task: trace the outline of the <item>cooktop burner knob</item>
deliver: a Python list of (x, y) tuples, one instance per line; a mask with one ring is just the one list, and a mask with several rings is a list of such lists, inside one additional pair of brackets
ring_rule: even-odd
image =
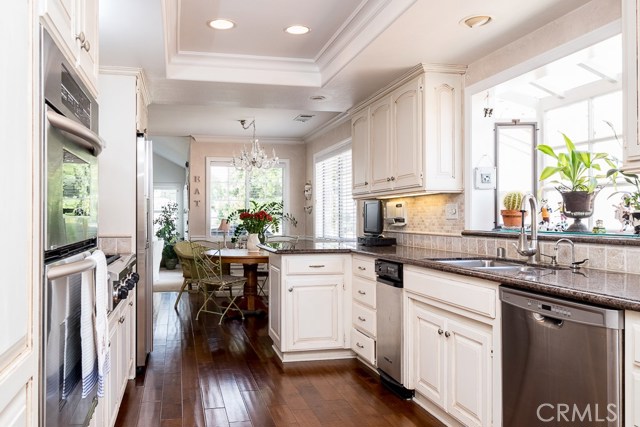
[(129, 292), (126, 286), (121, 286), (123, 287), (118, 288), (117, 292), (118, 294), (118, 298), (121, 300), (123, 300), (127, 298)]
[(132, 278), (128, 278), (125, 282), (125, 284), (128, 290), (133, 290), (134, 286), (135, 288), (136, 281)]
[(134, 271), (131, 275), (131, 277), (135, 282), (136, 284), (139, 280), (139, 274), (135, 272)]

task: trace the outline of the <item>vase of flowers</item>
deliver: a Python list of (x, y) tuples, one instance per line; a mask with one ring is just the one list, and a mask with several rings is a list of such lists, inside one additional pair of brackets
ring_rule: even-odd
[(254, 251), (258, 250), (257, 243), (265, 243), (267, 233), (276, 233), (279, 231), (280, 221), (285, 220), (291, 222), (295, 228), (297, 221), (292, 215), (283, 212), (283, 202), (270, 202), (261, 204), (251, 201), (252, 209), (240, 209), (232, 213), (227, 219), (230, 223), (238, 218), (240, 222), (236, 227), (232, 238), (232, 242), (236, 242), (241, 234), (248, 233), (247, 245), (249, 250)]

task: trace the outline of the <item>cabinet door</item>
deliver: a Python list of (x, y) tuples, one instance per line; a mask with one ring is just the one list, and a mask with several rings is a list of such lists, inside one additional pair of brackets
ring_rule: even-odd
[(50, 33), (59, 46), (64, 52), (68, 58), (73, 58), (76, 44), (75, 35), (75, 26), (76, 8), (79, 4), (77, 0), (46, 0), (42, 2), (42, 19)]
[(452, 320), (448, 320), (445, 335), (447, 349), (448, 381), (447, 385), (448, 391), (447, 411), (466, 426), (489, 426), (491, 417), (491, 378), (492, 374), (491, 365), (491, 334), (484, 331), (480, 325), (476, 327), (460, 323)]
[(370, 174), (371, 175), (370, 188), (371, 192), (380, 191), (384, 191), (393, 188), (391, 168), (392, 161), (391, 156), (393, 152), (391, 134), (391, 107), (390, 98), (385, 98), (370, 106), (370, 153), (371, 159), (370, 163), (371, 167)]
[(392, 93), (394, 142), (395, 146), (394, 163), (392, 169), (392, 178), (395, 189), (403, 189), (423, 186), (423, 157), (422, 110), (422, 100), (423, 78), (417, 78)]
[(369, 161), (369, 109), (365, 109), (352, 118), (352, 179), (353, 183), (352, 190), (352, 194), (363, 194), (369, 191), (370, 168)]
[(119, 319), (121, 315), (121, 307), (118, 307), (111, 315), (109, 330), (109, 355), (111, 367), (106, 379), (105, 390), (105, 418), (107, 421), (107, 426), (113, 426), (116, 420), (119, 404), (119, 395), (120, 389), (118, 385), (119, 374), (118, 357), (118, 336), (120, 329)]
[(99, 69), (98, 62), (98, 0), (82, 0), (77, 2), (76, 19), (76, 28), (75, 32), (79, 38), (76, 38), (77, 50), (78, 73), (83, 79), (94, 96), (97, 96), (97, 85)]
[(136, 315), (137, 307), (136, 302), (137, 300), (136, 295), (135, 290), (129, 303), (129, 326), (127, 332), (127, 342), (129, 343), (128, 356), (128, 371), (127, 378), (131, 379), (135, 378), (136, 360)]
[(432, 313), (421, 303), (414, 302), (411, 316), (414, 352), (413, 357), (413, 385), (417, 391), (443, 408), (445, 407), (445, 368), (445, 341), (443, 336), (445, 329), (445, 319), (441, 316)]
[(340, 348), (344, 348), (345, 337), (343, 313), (343, 276), (332, 276), (302, 277), (291, 276), (285, 279), (285, 317), (284, 322), (286, 326), (285, 338), (286, 342), (285, 351)]
[(269, 266), (269, 290), (268, 294), (269, 300), (269, 336), (274, 341), (274, 345), (277, 349), (281, 347), (281, 336), (282, 314), (281, 277), (281, 272), (280, 268), (271, 264)]
[(433, 73), (426, 75), (424, 88), (425, 121), (424, 128), (425, 136), (426, 158), (425, 169), (426, 189), (432, 191), (461, 191), (463, 186), (462, 177), (462, 142), (461, 137), (462, 121), (462, 78), (459, 74)]

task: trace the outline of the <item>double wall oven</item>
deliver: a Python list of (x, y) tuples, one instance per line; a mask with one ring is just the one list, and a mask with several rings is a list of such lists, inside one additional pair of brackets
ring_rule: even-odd
[(95, 268), (95, 262), (88, 257), (97, 246), (98, 179), (97, 158), (104, 145), (97, 133), (98, 119), (98, 106), (46, 31), (41, 29), (42, 94), (42, 136), (43, 194), (44, 288), (42, 294), (42, 352), (40, 372), (41, 380), (41, 425), (52, 427), (86, 426), (98, 401), (94, 391), (82, 398), (82, 371), (80, 329), (81, 295), (87, 286), (91, 286), (90, 293), (95, 291), (93, 281), (82, 281), (82, 273)]

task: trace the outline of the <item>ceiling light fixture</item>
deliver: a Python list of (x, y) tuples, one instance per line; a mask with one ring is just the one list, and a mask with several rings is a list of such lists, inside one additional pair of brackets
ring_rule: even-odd
[(480, 27), (486, 25), (491, 22), (493, 18), (487, 15), (473, 15), (462, 19), (459, 23), (469, 28), (473, 28)]
[(245, 130), (253, 126), (253, 134), (251, 142), (252, 146), (250, 153), (244, 146), (239, 156), (236, 156), (234, 151), (231, 163), (236, 169), (251, 172), (254, 168), (261, 169), (268, 169), (277, 164), (279, 160), (273, 148), (271, 160), (260, 145), (256, 136), (255, 118), (248, 124), (245, 123), (248, 121), (243, 119), (238, 121)]
[(293, 25), (284, 29), (284, 31), (290, 34), (295, 35), (302, 35), (306, 34), (310, 32), (310, 28), (302, 25)]
[(235, 27), (235, 23), (232, 21), (225, 19), (217, 19), (209, 21), (208, 21), (207, 25), (214, 29), (221, 30), (226, 30), (231, 29)]

